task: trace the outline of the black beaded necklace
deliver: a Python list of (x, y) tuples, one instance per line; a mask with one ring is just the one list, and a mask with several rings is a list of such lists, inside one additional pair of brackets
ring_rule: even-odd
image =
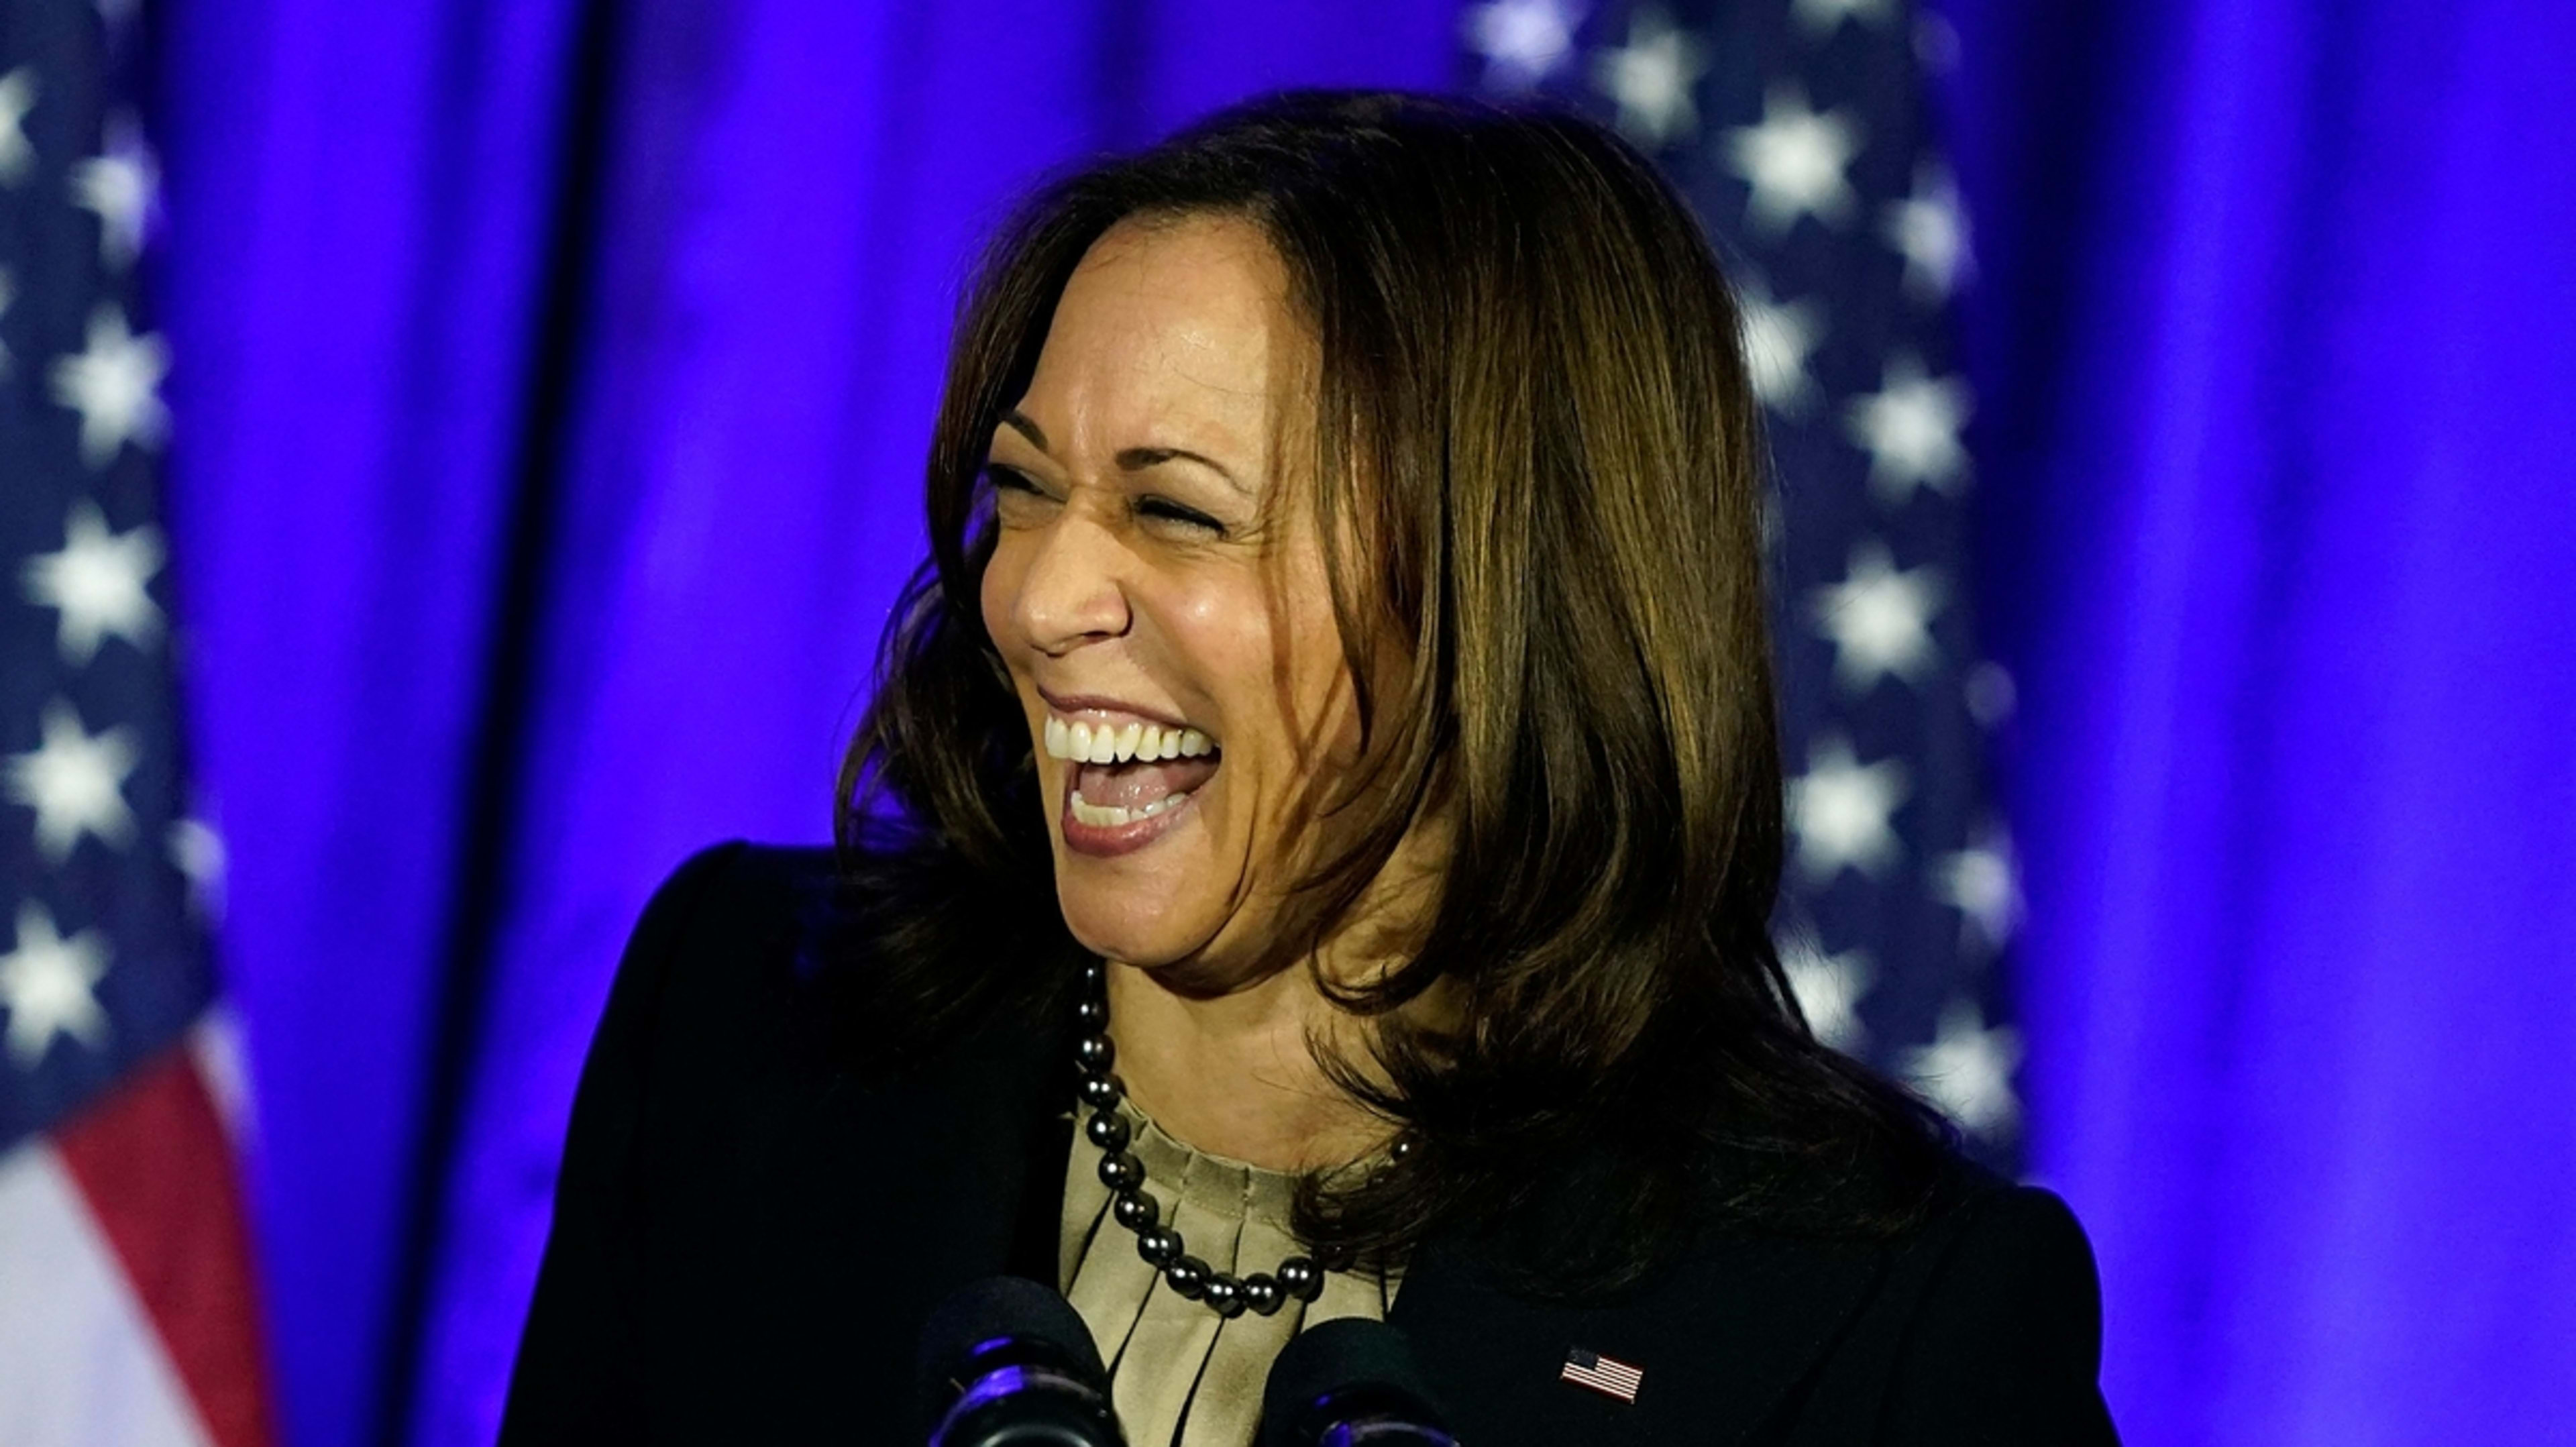
[(1132, 1140), (1129, 1124), (1116, 1113), (1124, 1089), (1111, 1072), (1115, 1051), (1106, 1033), (1108, 1018), (1105, 966), (1095, 959), (1084, 966), (1084, 988), (1076, 1013), (1081, 1029), (1075, 1050), (1078, 1098), (1093, 1111), (1085, 1127), (1086, 1137), (1103, 1152), (1098, 1177), (1113, 1193), (1112, 1213), (1119, 1224), (1136, 1234), (1138, 1256), (1161, 1272), (1164, 1282), (1181, 1298), (1200, 1301), (1228, 1320), (1249, 1309), (1262, 1316), (1276, 1313), (1289, 1298), (1311, 1303), (1322, 1293), (1324, 1270), (1310, 1257), (1295, 1254), (1282, 1261), (1274, 1272), (1240, 1276), (1212, 1270), (1203, 1260), (1187, 1253), (1181, 1235), (1161, 1223), (1158, 1203), (1142, 1189), (1146, 1175), (1141, 1161), (1127, 1149)]

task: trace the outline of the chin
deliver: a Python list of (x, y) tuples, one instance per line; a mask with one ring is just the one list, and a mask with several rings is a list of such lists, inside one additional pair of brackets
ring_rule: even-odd
[(1212, 940), (1223, 920), (1222, 900), (1193, 900), (1194, 891), (1161, 877), (1166, 871), (1121, 861), (1068, 857), (1058, 854), (1057, 897), (1068, 930), (1085, 949), (1107, 959), (1150, 969), (1170, 965), (1196, 955)]

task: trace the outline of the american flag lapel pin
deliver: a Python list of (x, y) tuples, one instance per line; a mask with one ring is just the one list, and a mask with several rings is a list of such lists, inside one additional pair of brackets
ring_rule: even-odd
[(1596, 1391), (1625, 1403), (1633, 1403), (1642, 1380), (1642, 1368), (1579, 1347), (1569, 1348), (1558, 1379)]

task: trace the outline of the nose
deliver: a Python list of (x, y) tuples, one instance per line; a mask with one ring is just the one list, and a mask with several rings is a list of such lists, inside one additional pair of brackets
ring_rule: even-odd
[(1068, 509), (1030, 541), (1035, 549), (1020, 579), (1013, 607), (1016, 623), (1033, 646), (1051, 656), (1062, 656), (1088, 643), (1125, 635), (1133, 620), (1123, 576), (1128, 554), (1111, 532), (1075, 509)]

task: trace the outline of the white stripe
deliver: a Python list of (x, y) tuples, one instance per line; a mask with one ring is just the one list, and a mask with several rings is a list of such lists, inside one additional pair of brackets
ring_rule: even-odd
[(15, 1447), (213, 1447), (160, 1339), (73, 1179), (48, 1141), (39, 1136), (0, 1157), (0, 1441)]

